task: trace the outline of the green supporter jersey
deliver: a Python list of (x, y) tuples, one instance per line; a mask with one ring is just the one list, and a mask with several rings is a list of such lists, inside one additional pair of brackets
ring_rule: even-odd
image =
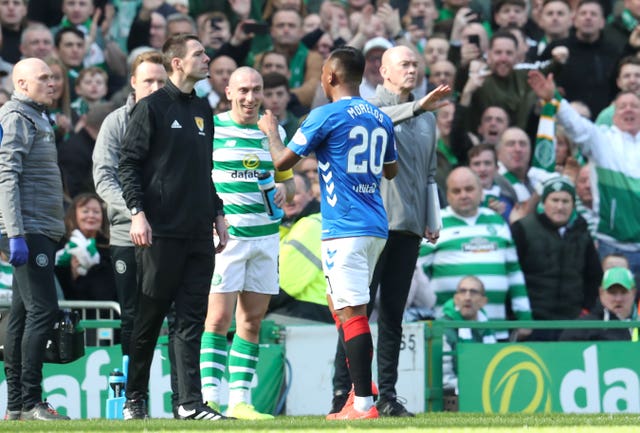
[(418, 264), (430, 279), (431, 288), (435, 291), (437, 298), (436, 311), (438, 316), (442, 315), (442, 307), (455, 293), (457, 285), (462, 277), (473, 274), (484, 283), (488, 303), (484, 308), (490, 320), (506, 319), (505, 304), (508, 295), (512, 309), (519, 320), (531, 320), (531, 311), (523, 274), (519, 265), (517, 253), (508, 225), (500, 215), (489, 209), (481, 207), (474, 223), (473, 218), (463, 218), (454, 213), (449, 206), (442, 213), (443, 227), (440, 232), (440, 238), (435, 245), (423, 241), (420, 250)]
[(640, 175), (638, 169), (640, 165), (640, 135), (621, 131), (617, 126), (595, 125), (590, 121), (580, 116), (570, 105), (568, 101), (562, 100), (557, 116), (558, 122), (564, 127), (567, 134), (579, 147), (585, 157), (594, 164), (597, 182), (595, 189), (592, 182), (594, 197), (593, 204), (598, 213), (597, 236), (599, 240), (614, 244), (618, 248), (630, 251), (640, 251), (640, 226), (637, 222), (637, 217), (640, 213)]
[[(274, 174), (274, 166), (272, 161), (267, 138), (256, 125), (242, 125), (234, 122), (230, 116), (230, 111), (214, 116), (213, 166), (212, 177), (218, 194), (224, 203), (225, 217), (229, 226), (229, 233), (232, 238), (254, 238), (278, 234), (280, 220), (271, 220), (265, 211), (262, 195), (258, 187), (257, 178), (259, 170), (267, 170)], [(279, 127), (281, 139), (285, 141), (285, 131)]]
[(5, 290), (9, 291), (8, 295), (10, 300), (10, 298), (12, 288), (13, 272), (13, 268), (11, 264), (0, 259), (0, 291)]

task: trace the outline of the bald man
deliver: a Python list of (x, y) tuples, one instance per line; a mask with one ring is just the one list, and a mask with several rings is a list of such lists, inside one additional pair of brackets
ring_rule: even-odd
[[(438, 244), (423, 243), (421, 247), (418, 262), (419, 269), (423, 269), (430, 279), (430, 284), (437, 296), (436, 315), (441, 315), (445, 302), (455, 295), (458, 279), (471, 274), (480, 279), (484, 284), (488, 299), (485, 309), (490, 320), (504, 320), (508, 317), (506, 303), (509, 299), (511, 309), (517, 320), (531, 320), (532, 315), (524, 278), (509, 226), (502, 217), (490, 209), (480, 206), (482, 199), (482, 187), (476, 174), (469, 167), (458, 167), (451, 171), (447, 179), (447, 200), (449, 204), (442, 212), (443, 226)], [(520, 329), (516, 332), (519, 338), (530, 334), (530, 330)], [(509, 337), (506, 331), (498, 331), (497, 336), (501, 341)], [(451, 268), (451, 263), (456, 263), (455, 267)]]
[[(240, 67), (231, 74), (225, 90), (231, 109), (214, 117), (214, 133), (213, 150), (214, 168), (212, 174), (214, 182), (226, 185), (221, 190), (230, 237), (227, 248), (216, 259), (216, 267), (209, 296), (208, 311), (201, 343), (200, 364), (204, 399), (211, 407), (219, 409), (221, 393), (220, 389), (226, 365), (229, 366), (229, 394), (227, 414), (235, 418), (249, 420), (274, 419), (273, 415), (258, 412), (251, 403), (251, 386), (258, 360), (260, 327), (272, 295), (277, 295), (279, 291), (278, 277), (279, 219), (270, 218), (265, 211), (258, 184), (259, 170), (269, 170), (278, 184), (274, 200), (280, 208), (286, 201), (291, 202), (296, 194), (292, 170), (274, 171), (271, 155), (263, 143), (268, 143), (267, 137), (256, 128), (264, 99), (262, 75), (254, 68)], [(227, 335), (235, 313), (236, 330), (227, 360)], [(286, 134), (280, 125), (276, 130), (284, 142)], [(254, 158), (250, 165), (247, 158)]]
[(0, 150), (0, 249), (8, 256), (13, 268), (13, 297), (4, 350), (4, 358), (7, 383), (7, 412), (4, 419), (17, 420), (68, 420), (69, 417), (59, 414), (42, 397), (42, 367), (46, 341), (55, 321), (58, 307), (53, 268), (56, 245), (64, 233), (62, 181), (58, 167), (54, 133), (45, 112), (53, 100), (53, 78), (51, 69), (40, 59), (28, 58), (18, 62), (13, 69), (14, 92), (11, 99), (0, 110), (0, 124), (3, 134)]
[[(398, 155), (398, 175), (392, 180), (382, 179), (380, 189), (388, 219), (389, 229), (387, 242), (377, 263), (370, 286), (370, 302), (368, 310), (370, 315), (376, 296), (376, 291), (380, 286), (377, 351), (379, 397), (377, 405), (380, 416), (403, 417), (415, 416), (398, 401), (395, 387), (398, 376), (397, 370), (402, 330), (402, 318), (421, 239), (425, 235), (433, 244), (437, 241), (440, 222), (435, 213), (427, 211), (440, 209), (435, 178), (436, 168), (436, 157), (435, 116), (424, 109), (435, 109), (446, 104), (437, 101), (448, 94), (448, 86), (439, 86), (434, 93), (414, 102), (411, 92), (417, 85), (419, 70), (417, 53), (405, 46), (396, 46), (383, 52), (380, 70), (384, 83), (377, 86), (375, 98), (371, 101), (391, 117), (395, 125), (394, 130)], [(339, 411), (351, 384), (345, 364), (343, 352), (338, 344), (335, 365), (333, 411)], [(437, 104), (428, 107), (425, 101)]]

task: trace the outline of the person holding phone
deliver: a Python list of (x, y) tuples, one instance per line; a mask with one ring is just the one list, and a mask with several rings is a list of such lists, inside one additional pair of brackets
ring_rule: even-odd
[[(308, 108), (311, 106), (320, 78), (320, 72), (323, 60), (321, 55), (317, 52), (309, 49), (301, 42), (303, 34), (302, 29), (302, 18), (297, 9), (284, 7), (274, 13), (269, 31), (273, 46), (264, 52), (272, 50), (284, 53), (289, 59), (289, 69), (291, 73), (289, 83), (292, 94), (296, 95), (302, 105)], [(246, 22), (243, 26), (244, 31), (251, 30), (263, 31), (260, 26), (251, 25), (247, 29)], [(259, 64), (262, 52), (253, 59), (248, 59), (253, 64)]]
[(467, 39), (469, 43), (475, 45), (479, 50), (480, 48), (480, 39), (478, 35), (476, 34), (472, 34), (468, 36)]
[[(517, 39), (508, 31), (497, 31), (492, 37), (487, 55), (487, 69), (481, 61), (475, 60), (469, 60), (469, 66), (460, 70), (469, 71), (458, 75), (464, 78), (456, 80), (456, 85), (463, 89), (462, 96), (470, 97), (469, 109), (466, 124), (466, 130), (476, 130), (483, 112), (488, 106), (499, 106), (506, 110), (513, 125), (525, 130), (530, 112), (536, 101), (535, 95), (527, 86), (527, 71), (514, 69), (517, 59)], [(465, 88), (469, 82), (470, 87)]]
[(198, 36), (204, 45), (208, 55), (213, 58), (213, 56), (222, 45), (230, 40), (232, 32), (230, 21), (222, 12), (216, 11), (204, 13), (196, 17)]
[(244, 32), (250, 35), (256, 36), (257, 35), (265, 35), (269, 33), (269, 26), (267, 23), (255, 22), (246, 22), (242, 24)]
[[(456, 8), (454, 14), (444, 14), (447, 9), (441, 9), (440, 17), (437, 22), (434, 31), (445, 33), (450, 36), (450, 40), (455, 45), (462, 41), (461, 33), (471, 24), (481, 24), (488, 33), (491, 28), (489, 23), (483, 19), (483, 15), (480, 11), (469, 7), (468, 3), (461, 7)], [(447, 4), (447, 0), (443, 1)], [(449, 18), (442, 18), (446, 16)]]
[(410, 0), (408, 6), (406, 14), (402, 18), (403, 29), (406, 29), (405, 37), (412, 43), (417, 46), (423, 46), (427, 43), (427, 39), (433, 34), (433, 28), (434, 22), (438, 15), (438, 12), (434, 0)]
[(471, 23), (466, 27), (464, 28), (461, 34), (459, 49), (460, 66), (464, 67), (469, 65), (471, 61), (476, 60), (483, 59), (488, 49), (488, 37), (485, 28), (479, 23)]

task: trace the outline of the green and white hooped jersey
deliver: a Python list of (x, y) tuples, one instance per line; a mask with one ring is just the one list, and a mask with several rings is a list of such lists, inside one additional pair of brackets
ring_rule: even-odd
[(531, 311), (523, 274), (519, 265), (517, 253), (509, 228), (503, 217), (488, 208), (480, 207), (475, 222), (470, 218), (463, 218), (455, 214), (449, 206), (441, 212), (443, 225), (438, 242), (434, 245), (423, 241), (418, 258), (418, 266), (429, 276), (431, 288), (437, 295), (436, 313), (440, 317), (445, 302), (453, 297), (458, 283), (463, 276), (474, 275), (484, 283), (488, 303), (484, 308), (490, 320), (506, 319), (505, 302), (509, 293), (511, 301), (511, 308), (519, 320), (531, 320)]
[(10, 293), (12, 289), (13, 272), (13, 268), (11, 264), (0, 259), (0, 290), (8, 290)]
[(598, 213), (597, 235), (599, 239), (611, 243), (622, 250), (633, 251), (640, 251), (640, 225), (636, 222), (640, 211), (640, 146), (640, 134), (633, 135), (623, 132), (615, 126), (595, 125), (575, 112), (566, 100), (562, 100), (557, 114), (559, 123), (564, 126), (569, 136), (579, 147), (583, 154), (594, 163), (597, 182), (592, 181), (593, 207)]
[[(280, 220), (271, 220), (266, 213), (261, 193), (258, 187), (257, 178), (259, 170), (266, 170), (274, 174), (274, 166), (272, 161), (267, 138), (256, 125), (242, 125), (233, 121), (230, 116), (230, 111), (214, 116), (213, 165), (212, 176), (218, 194), (224, 203), (225, 217), (229, 225), (229, 233), (232, 238), (254, 238), (271, 235), (278, 233)], [(286, 135), (283, 128), (279, 127), (280, 135), (284, 143)]]

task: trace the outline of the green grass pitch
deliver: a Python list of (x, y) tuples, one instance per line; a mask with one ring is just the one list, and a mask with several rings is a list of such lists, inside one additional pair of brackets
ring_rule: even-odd
[(640, 415), (605, 415), (536, 414), (528, 415), (516, 414), (500, 415), (446, 413), (429, 413), (406, 419), (385, 419), (361, 421), (327, 421), (318, 416), (292, 417), (282, 416), (270, 421), (224, 421), (220, 422), (192, 421), (179, 421), (168, 419), (153, 419), (145, 421), (117, 421), (101, 419), (52, 422), (40, 422), (10, 421), (0, 422), (0, 432), (35, 433), (63, 432), (68, 433), (99, 433), (103, 432), (118, 433), (137, 432), (146, 433), (177, 432), (202, 433), (215, 431), (235, 433), (255, 432), (266, 433), (286, 432), (307, 433), (337, 433), (345, 432), (354, 433), (376, 431), (387, 433), (415, 432), (452, 433), (488, 433), (492, 432), (505, 433), (567, 433), (571, 432), (582, 433), (600, 432), (613, 433), (635, 433), (640, 431)]

